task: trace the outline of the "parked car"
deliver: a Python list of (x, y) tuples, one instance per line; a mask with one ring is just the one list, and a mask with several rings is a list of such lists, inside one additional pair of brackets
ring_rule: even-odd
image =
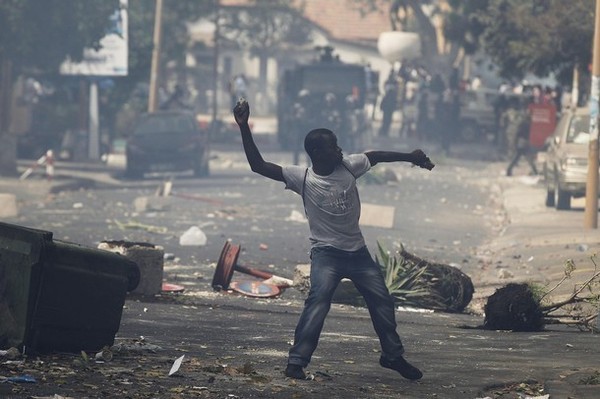
[(588, 167), (589, 137), (590, 114), (588, 108), (578, 108), (564, 111), (554, 131), (553, 135), (548, 138), (543, 170), (547, 190), (546, 205), (550, 207), (555, 206), (558, 210), (570, 209), (571, 198), (585, 197)]
[(142, 177), (147, 172), (167, 172), (193, 170), (195, 176), (207, 176), (209, 172), (209, 135), (207, 130), (201, 128), (193, 113), (177, 111), (158, 111), (141, 115), (126, 143), (126, 173), (128, 177)]

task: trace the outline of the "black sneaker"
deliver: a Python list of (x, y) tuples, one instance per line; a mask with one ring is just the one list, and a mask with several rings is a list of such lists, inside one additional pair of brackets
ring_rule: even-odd
[(409, 363), (402, 357), (401, 357), (393, 361), (389, 361), (383, 358), (380, 358), (380, 366), (391, 369), (396, 371), (401, 374), (405, 378), (412, 380), (418, 380), (422, 378), (423, 374), (419, 369), (413, 366)]
[(285, 375), (288, 377), (296, 379), (306, 379), (306, 376), (301, 366), (293, 364), (288, 364), (285, 370)]

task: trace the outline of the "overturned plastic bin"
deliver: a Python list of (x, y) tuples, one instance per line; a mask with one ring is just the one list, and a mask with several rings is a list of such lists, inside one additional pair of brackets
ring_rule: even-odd
[(83, 350), (98, 350), (107, 345), (112, 345), (119, 328), (126, 294), (136, 288), (141, 277), (137, 264), (121, 255), (106, 251), (88, 248), (77, 244), (53, 239), (53, 233), (0, 222), (0, 321), (0, 347), (18, 347), (27, 353), (40, 353), (57, 351), (76, 352)]

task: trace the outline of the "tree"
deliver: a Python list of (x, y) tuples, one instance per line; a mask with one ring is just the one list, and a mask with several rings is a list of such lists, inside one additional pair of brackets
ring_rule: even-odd
[[(431, 15), (442, 12), (441, 7), (443, 0), (388, 0), (384, 1), (376, 0), (351, 0), (359, 7), (359, 11), (366, 14), (384, 9), (387, 11), (390, 19), (390, 30), (410, 30), (418, 32), (421, 34), (423, 53), (424, 58), (431, 60), (438, 57), (436, 31), (431, 19)], [(430, 11), (426, 13), (423, 6), (431, 6)]]
[[(129, 0), (129, 56), (128, 75), (118, 79), (114, 87), (110, 92), (103, 110), (107, 120), (113, 123), (116, 115), (133, 97), (137, 96), (136, 89), (140, 84), (149, 82), (153, 44), (153, 34), (156, 0)], [(190, 42), (186, 23), (190, 23), (215, 12), (214, 0), (165, 0), (163, 5), (162, 22), (162, 45), (160, 60), (160, 70), (164, 71), (167, 63), (173, 63), (180, 74), (185, 75), (185, 54)], [(141, 96), (134, 108), (135, 113), (147, 110), (147, 97)]]
[(12, 89), (14, 80), (24, 72), (58, 70), (60, 63), (68, 56), (75, 60), (80, 60), (85, 47), (97, 46), (108, 25), (109, 17), (118, 7), (118, 0), (90, 0), (84, 1), (62, 0), (3, 0), (0, 4), (0, 67), (2, 79), (0, 83), (0, 139), (3, 144), (0, 154), (0, 175), (14, 175), (16, 171), (16, 138), (9, 132), (10, 120), (10, 104), (12, 100)]
[(594, 24), (594, 0), (585, 0), (567, 3), (559, 0), (450, 0), (453, 12), (448, 16), (446, 34), (449, 39), (463, 46), (469, 54), (481, 48), (498, 65), (501, 75), (508, 78), (519, 78), (530, 72), (540, 76), (546, 76), (551, 73), (555, 73), (561, 81), (566, 82), (570, 79), (575, 64), (586, 70), (591, 60), (591, 53)]
[[(85, 47), (97, 47), (106, 30), (110, 15), (118, 8), (119, 0), (3, 0), (0, 4), (0, 58), (3, 74), (0, 102), (0, 129), (3, 139), (3, 145), (0, 149), (0, 174), (12, 175), (16, 174), (16, 148), (14, 131), (9, 134), (9, 110), (13, 81), (23, 74), (34, 74), (58, 87), (66, 80), (58, 75), (59, 65), (67, 56), (76, 61), (81, 59)], [(142, 82), (148, 82), (151, 60), (155, 5), (156, 0), (128, 0), (129, 36), (128, 76), (115, 78), (112, 88), (104, 90), (101, 110), (105, 123), (112, 125), (118, 111), (130, 100), (135, 89)], [(163, 67), (169, 62), (181, 69), (185, 62), (185, 50), (189, 44), (186, 22), (192, 22), (214, 11), (214, 0), (165, 0), (162, 35), (164, 45), (161, 54), (161, 63)], [(69, 96), (55, 95), (44, 104), (45, 115), (59, 114), (56, 109), (68, 107)], [(72, 128), (78, 127), (76, 118), (72, 118)]]
[(446, 16), (446, 20), (444, 26), (444, 34), (447, 39), (463, 48), (466, 54), (471, 55), (477, 52), (480, 48), (481, 36), (484, 30), (484, 26), (480, 18), (481, 15), (485, 15), (484, 12), (487, 8), (489, 0), (449, 0), (450, 11)]
[(268, 59), (286, 49), (291, 45), (300, 46), (308, 43), (312, 26), (301, 16), (302, 8), (297, 8), (285, 0), (251, 0), (249, 5), (244, 7), (228, 7), (223, 10), (223, 20), (221, 24), (223, 31), (228, 33), (224, 37), (237, 43), (239, 48), (248, 50), (251, 56), (259, 57), (259, 87), (267, 88), (267, 73)]

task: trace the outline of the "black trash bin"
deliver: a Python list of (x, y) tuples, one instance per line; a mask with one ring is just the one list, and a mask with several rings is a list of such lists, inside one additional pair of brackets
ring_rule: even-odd
[(53, 239), (51, 232), (24, 227), (0, 222), (0, 347), (17, 347), (28, 353), (43, 353), (56, 351), (73, 352), (98, 350), (107, 345), (112, 345), (119, 328), (126, 294), (136, 288), (140, 279), (140, 272), (136, 263), (121, 255), (107, 251), (88, 248), (77, 244)]

